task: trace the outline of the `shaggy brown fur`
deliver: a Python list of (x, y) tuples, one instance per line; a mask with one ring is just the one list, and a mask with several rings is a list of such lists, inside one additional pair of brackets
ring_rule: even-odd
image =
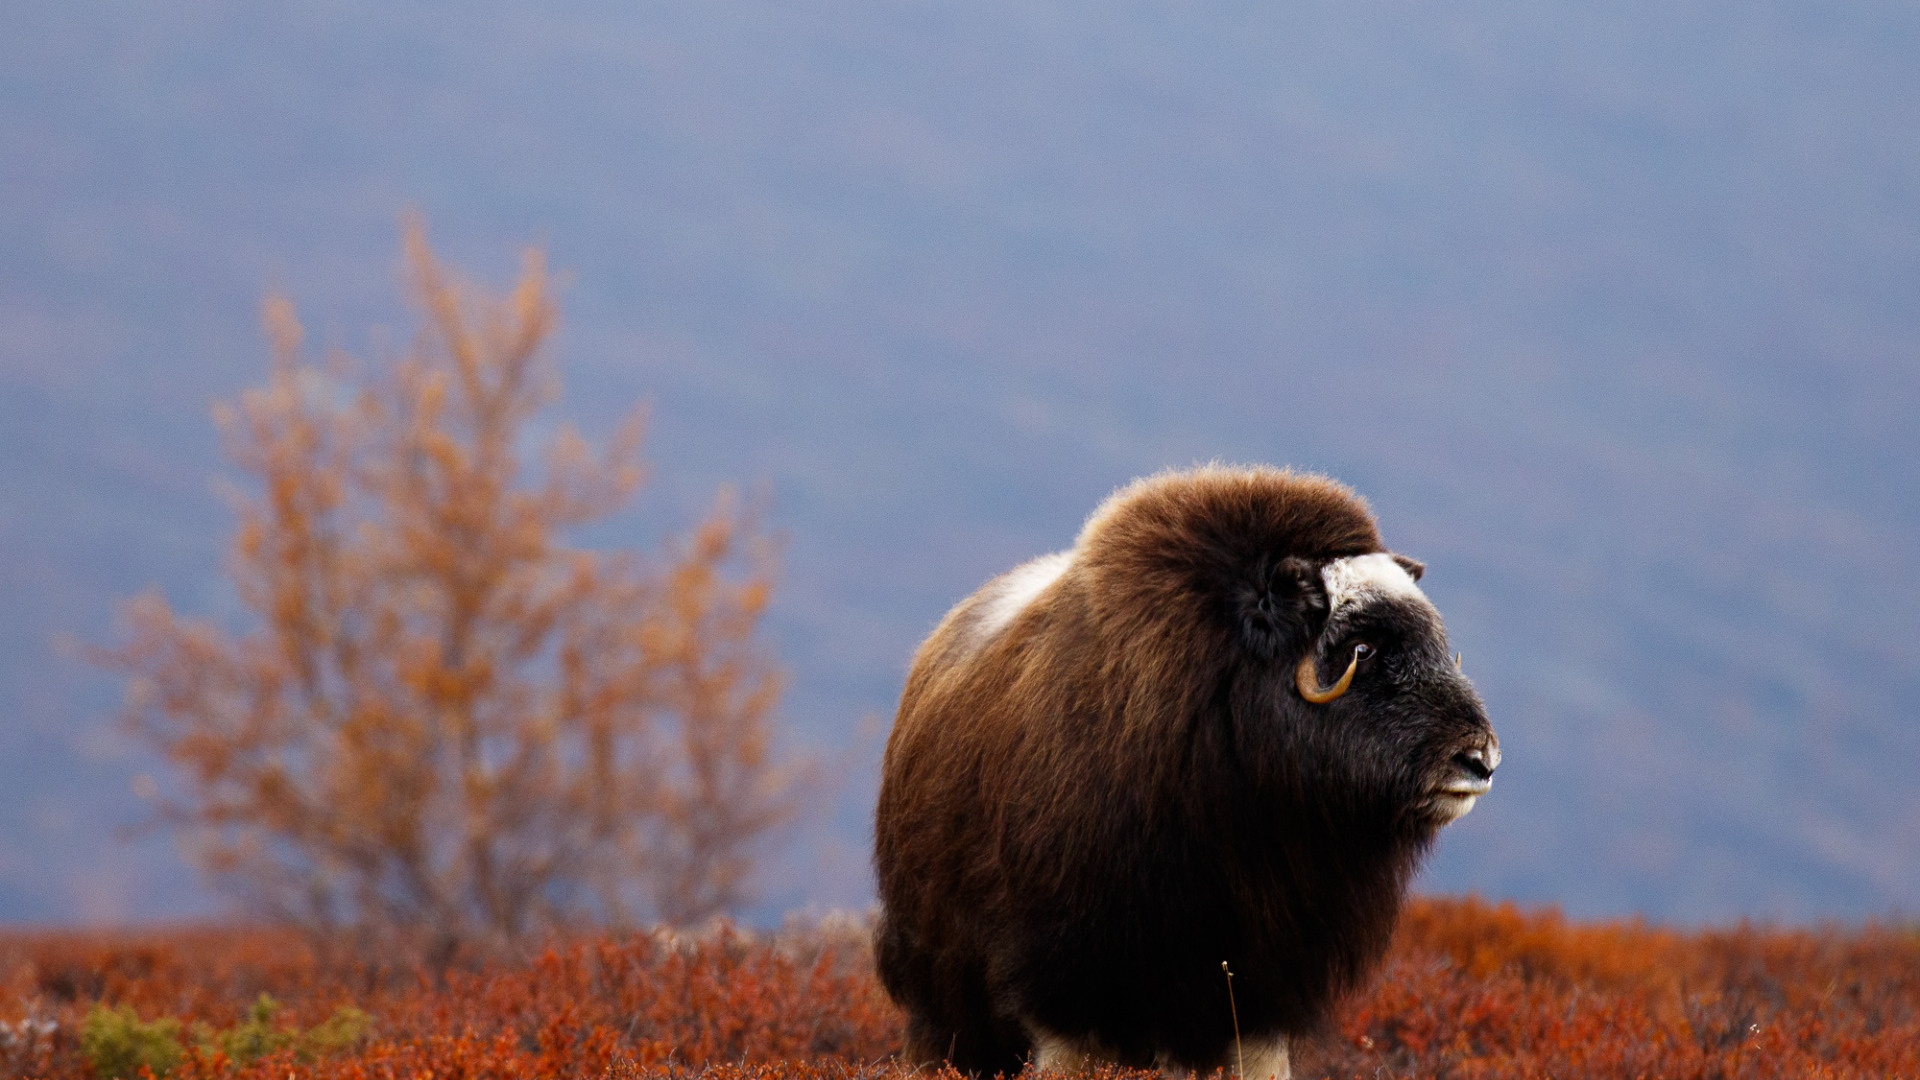
[[(1371, 512), (1350, 490), (1328, 479), (1268, 469), (1205, 468), (1142, 479), (1107, 501), (1086, 524), (1061, 573), (1007, 619), (1006, 576), (954, 608), (917, 653), (888, 746), (876, 822), (876, 861), (885, 913), (876, 942), (882, 981), (909, 1015), (907, 1058), (982, 1073), (1018, 1071), (1042, 1035), (1127, 1065), (1209, 1068), (1227, 1064), (1234, 1036), (1220, 962), (1232, 962), (1242, 1033), (1279, 1041), (1319, 1023), (1332, 997), (1363, 974), (1385, 949), (1409, 873), (1445, 816), (1431, 807), (1461, 748), (1492, 743), (1478, 700), (1446, 657), (1444, 633), (1426, 601), (1371, 606), (1333, 624), (1340, 641), (1320, 640), (1331, 620), (1320, 571), (1329, 561), (1383, 551)], [(1295, 666), (1314, 649), (1330, 683), (1353, 650), (1351, 632), (1380, 645), (1346, 696), (1325, 706), (1305, 703), (1292, 686)]]

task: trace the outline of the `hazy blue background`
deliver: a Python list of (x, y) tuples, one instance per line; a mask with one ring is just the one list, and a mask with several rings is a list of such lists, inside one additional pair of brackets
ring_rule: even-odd
[(685, 3), (88, 3), (12, 0), (0, 7), (0, 920), (166, 917), (214, 910), (166, 839), (116, 840), (141, 814), (128, 782), (147, 765), (109, 723), (119, 688), (53, 649), (57, 633), (107, 641), (115, 601), (155, 582), (186, 612), (231, 614), (218, 563), (230, 522), (212, 481), (223, 466), (207, 407), (263, 376), (258, 300), (274, 287), (297, 299), (314, 340), (364, 352), (409, 333), (398, 295), (397, 216), (418, 207), (444, 255), (498, 284), (535, 241), (570, 275), (561, 343), (571, 413), (601, 432), (635, 399), (651, 398), (658, 483), (619, 534), (641, 540), (688, 521), (720, 481), (765, 481), (790, 542), (774, 632), (794, 685), (785, 707), (798, 738), (853, 762), (844, 797), (768, 880), (766, 908), (868, 903), (865, 848), (879, 739), (858, 724), (889, 713), (912, 648), (947, 606), (997, 570), (1068, 543), (1086, 511), (1131, 476), (1214, 457), (1322, 468), (1370, 496), (1393, 546), (1416, 555), (1502, 733), (1507, 762), (1494, 795), (1443, 837), (1423, 887), (1673, 919), (1856, 917), (1920, 909), (1920, 423), (1920, 5), (1890, 0), (1458, 0), (1454, 3), (780, 0)]

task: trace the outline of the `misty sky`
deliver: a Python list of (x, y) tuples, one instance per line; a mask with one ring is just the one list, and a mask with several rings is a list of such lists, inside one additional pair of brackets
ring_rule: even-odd
[(238, 618), (219, 571), (229, 520), (209, 404), (263, 378), (260, 298), (284, 290), (320, 344), (378, 356), (411, 333), (399, 292), (398, 219), (419, 210), (444, 256), (501, 285), (531, 243), (567, 275), (560, 347), (569, 416), (602, 433), (635, 401), (650, 401), (654, 481), (635, 514), (583, 539), (645, 545), (693, 518), (719, 483), (762, 485), (788, 546), (772, 638), (792, 677), (785, 709), (795, 740), (847, 763), (847, 783), (764, 876), (760, 919), (789, 907), (869, 904), (866, 845), (880, 738), (913, 647), (948, 606), (1000, 569), (1068, 544), (1086, 512), (1131, 476), (1211, 458), (1320, 468), (1370, 497), (1393, 547), (1414, 554), (1500, 730), (1506, 758), (1494, 793), (1443, 838), (1421, 887), (1665, 919), (1865, 917), (1920, 908), (1920, 585), (1920, 424), (1920, 9), (1901, 3), (1016, 3), (360, 3), (81, 5), (15, 0), (0, 13), (0, 920), (163, 918), (218, 909), (164, 836), (121, 837), (143, 814), (128, 785), (153, 764), (111, 724), (119, 689), (56, 643), (111, 640), (114, 603), (154, 584), (188, 613)]

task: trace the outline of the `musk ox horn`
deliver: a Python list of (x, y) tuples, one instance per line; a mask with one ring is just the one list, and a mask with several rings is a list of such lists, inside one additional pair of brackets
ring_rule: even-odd
[(1296, 683), (1301, 696), (1311, 703), (1322, 704), (1330, 702), (1340, 697), (1350, 688), (1357, 666), (1359, 656), (1358, 649), (1340, 679), (1332, 686), (1324, 690), (1318, 688), (1315, 661), (1311, 652), (1303, 658), (1296, 672)]

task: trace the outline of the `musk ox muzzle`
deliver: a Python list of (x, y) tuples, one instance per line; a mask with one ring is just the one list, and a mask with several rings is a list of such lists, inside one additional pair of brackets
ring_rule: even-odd
[(1226, 1066), (1236, 1032), (1220, 964), (1231, 964), (1243, 1045), (1266, 1074), (1285, 1075), (1288, 1039), (1320, 1023), (1334, 999), (1375, 965), (1386, 947), (1411, 873), (1439, 830), (1488, 793), (1501, 753), (1480, 701), (1449, 649), (1440, 616), (1418, 587), (1422, 564), (1387, 552), (1365, 503), (1334, 481), (1277, 470), (1211, 467), (1139, 480), (1096, 510), (1069, 551), (1035, 560), (996, 579), (954, 608), (916, 654), (887, 749), (876, 821), (876, 860), (883, 910), (875, 947), (882, 981), (908, 1015), (907, 1056), (917, 1065), (946, 1060), (973, 1074), (1101, 1063), (1200, 1071)]

